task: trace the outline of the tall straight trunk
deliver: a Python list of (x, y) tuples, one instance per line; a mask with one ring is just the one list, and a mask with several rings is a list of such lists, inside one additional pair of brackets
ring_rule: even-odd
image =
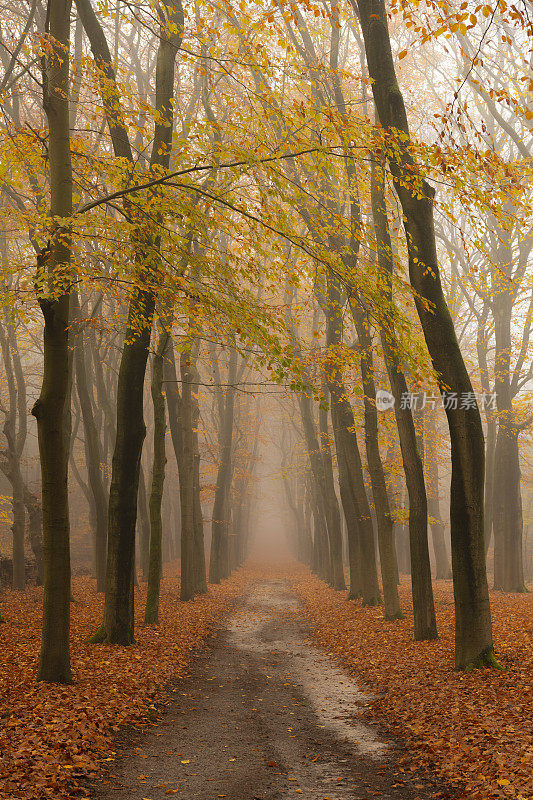
[(445, 525), (441, 517), (439, 497), (439, 483), (438, 456), (436, 448), (436, 421), (433, 413), (429, 413), (426, 417), (426, 469), (428, 489), (428, 512), (431, 519), (431, 527), (437, 579), (448, 579), (452, 577), (444, 535)]
[(302, 420), (303, 431), (311, 469), (311, 480), (314, 506), (315, 534), (315, 560), (317, 573), (322, 578), (333, 585), (333, 576), (330, 552), (329, 531), (334, 525), (328, 515), (331, 511), (332, 505), (327, 503), (327, 489), (325, 483), (324, 466), (321, 454), (312, 407), (311, 398), (304, 392), (299, 392), (299, 404)]
[(12, 526), (12, 588), (16, 590), (23, 590), (25, 586), (25, 556), (24, 551), (25, 527), (24, 484), (20, 467), (21, 450), (17, 447), (16, 424), (16, 392), (10, 358), (11, 358), (7, 341), (0, 329), (0, 340), (9, 390), (10, 399), (9, 408), (3, 430), (7, 443), (7, 449), (3, 451), (0, 463), (0, 468), (11, 484), (12, 494), (11, 506), (13, 519)]
[(42, 514), (41, 505), (38, 498), (24, 485), (24, 502), (28, 516), (28, 524), (30, 544), (36, 563), (36, 567), (37, 585), (43, 585), (44, 577), (43, 551), (42, 530)]
[(149, 565), (147, 595), (144, 621), (148, 624), (156, 624), (159, 619), (159, 602), (162, 561), (162, 516), (161, 511), (164, 487), (166, 459), (165, 448), (166, 421), (165, 408), (165, 399), (163, 393), (163, 372), (165, 352), (168, 344), (169, 336), (167, 331), (162, 330), (153, 362), (153, 371), (151, 389), (154, 417), (154, 437), (152, 481), (149, 505), (150, 515), (150, 542)]
[[(70, 397), (68, 333), (69, 329), (71, 237), (69, 229), (53, 224), (49, 246), (37, 257), (38, 272), (39, 302), (44, 319), (44, 357), (43, 380), (40, 395), (32, 411), (37, 421), (42, 487), (44, 578), (43, 625), (38, 680), (61, 683), (72, 682), (69, 643), (70, 621), (70, 536), (68, 494), (68, 446), (64, 434), (64, 415)], [(50, 218), (68, 219), (72, 213), (72, 172), (70, 152), (69, 109), (70, 0), (49, 0), (47, 8), (47, 29), (50, 39), (46, 46), (43, 91), (43, 103), (49, 126), (48, 158), (50, 173)], [(48, 295), (47, 288), (53, 285), (55, 292)]]
[(495, 450), (495, 464), (493, 506), (494, 520), (494, 588), (507, 592), (525, 592), (523, 561), (523, 525), (518, 438), (520, 431), (516, 425), (507, 424), (500, 419)]
[(312, 508), (314, 533), (313, 542), (313, 548), (312, 569), (318, 577), (325, 581), (329, 581), (330, 569), (329, 544), (328, 539), (326, 522), (321, 502), (318, 498), (319, 492), (315, 485), (312, 491), (313, 496), (311, 504)]
[[(422, 461), (411, 408), (402, 401), (408, 396), (406, 379), (400, 365), (393, 320), (381, 319), (380, 324), (380, 337), (388, 376), (395, 402), (394, 409), (409, 500), (409, 541), (415, 641), (437, 638), (437, 629), (432, 586), (428, 538), (428, 524), (427, 501)], [(392, 301), (392, 276), (393, 272), (392, 249), (385, 202), (384, 180), (383, 169), (372, 164), (371, 179), (371, 201), (379, 265), (387, 299)]]
[[(352, 408), (346, 392), (336, 350), (343, 340), (341, 296), (337, 281), (332, 275), (328, 275), (326, 297), (322, 302), (326, 320), (326, 343), (331, 357), (326, 367), (328, 386), (331, 398), (331, 409), (339, 468), (339, 478), (345, 517), (349, 533), (350, 561), (355, 568), (353, 584), (361, 579), (361, 587), (364, 604), (373, 605), (378, 604), (380, 600), (376, 561), (373, 526), (363, 474)], [(341, 246), (330, 237), (332, 246), (339, 252)]]
[(393, 523), (384, 471), (379, 448), (378, 425), (372, 351), (372, 343), (368, 319), (356, 302), (352, 302), (351, 306), (360, 346), (360, 366), (364, 396), (364, 419), (365, 443), (377, 524), (378, 542), (383, 590), (385, 619), (390, 620), (404, 618), (401, 611), (397, 585), (397, 568), (393, 534)]
[[(189, 520), (192, 514), (194, 536), (193, 553), (194, 589), (195, 593), (206, 593), (207, 589), (203, 518), (201, 503), (200, 484), (200, 457), (198, 437), (199, 407), (196, 391), (191, 393), (192, 412), (192, 441), (193, 463), (192, 467), (193, 487), (186, 491), (187, 502), (192, 502), (192, 510), (182, 508), (183, 496), (181, 492), (182, 482), (187, 483), (190, 477), (191, 465), (185, 463), (183, 452), (183, 440), (182, 399), (179, 393), (173, 344), (170, 341), (165, 359), (164, 371), (167, 403), (172, 441), (178, 468), (180, 484), (180, 548), (182, 540), (182, 526), (184, 517)], [(188, 369), (192, 385), (198, 385), (199, 377), (194, 357), (190, 358)], [(189, 527), (186, 534), (189, 535)]]
[[(21, 590), (25, 588), (25, 555), (24, 551), (25, 531), (25, 493), (27, 489), (21, 471), (21, 459), (27, 435), (26, 408), (26, 386), (13, 322), (6, 316), (5, 329), (0, 322), (0, 342), (8, 391), (9, 403), (3, 430), (7, 444), (0, 460), (0, 468), (12, 486), (12, 561), (13, 569), (12, 584), (14, 589)], [(8, 255), (5, 231), (2, 229), (1, 242), (2, 262), (7, 266)]]
[[(107, 539), (107, 498), (103, 480), (101, 465), (102, 459), (99, 439), (93, 411), (93, 402), (90, 394), (85, 353), (85, 335), (81, 326), (77, 332), (74, 356), (77, 388), (83, 422), (87, 457), (88, 482), (93, 498), (93, 506), (95, 517), (95, 570), (98, 593), (104, 591), (105, 585), (106, 553)], [(79, 324), (81, 325), (78, 296), (74, 296), (74, 309)]]
[(228, 385), (223, 404), (221, 406), (219, 444), (220, 460), (218, 470), (213, 511), (212, 534), (209, 578), (210, 582), (218, 583), (229, 574), (229, 543), (228, 539), (229, 529), (231, 483), (233, 466), (233, 430), (235, 393), (233, 385), (236, 379), (237, 361), (237, 352), (235, 348), (231, 348), (228, 369)]
[[(364, 40), (367, 61), (377, 113), (386, 137), (393, 139), (387, 155), (396, 191), (402, 207), (408, 248), (410, 281), (415, 291), (415, 302), (428, 349), (443, 395), (450, 391), (460, 398), (466, 393), (472, 396), (472, 385), (460, 351), (451, 316), (446, 303), (440, 280), (433, 217), (434, 190), (424, 179), (412, 155), (408, 122), (402, 95), (396, 77), (384, 0), (351, 0), (358, 11)], [(484, 664), (495, 665), (484, 547), (484, 438), (478, 406), (464, 408), (447, 403), (446, 411), (450, 433), (452, 458), (451, 501), (450, 511), (455, 607), (455, 663), (457, 668), (465, 669)]]
[(495, 453), (497, 433), (497, 422), (492, 415), (487, 421), (486, 450), (485, 496), (485, 553), (487, 553), (491, 543), (493, 528), (494, 492)]
[(364, 605), (378, 605), (380, 600), (372, 519), (364, 479), (352, 408), (339, 375), (330, 374), (333, 428), (334, 427), (344, 511), (348, 530), (350, 566), (350, 597), (356, 597), (362, 595)]
[[(488, 403), (485, 409), (486, 431), (485, 460), (484, 513), (484, 526), (485, 554), (487, 554), (491, 542), (493, 527), (493, 498), (494, 476), (494, 462), (497, 428), (497, 414), (494, 410), (489, 408)], [(487, 319), (490, 307), (486, 301), (477, 321), (476, 347), (480, 377), (481, 387), (486, 396), (490, 396), (489, 368), (488, 363), (488, 351), (490, 335), (487, 329)]]
[[(156, 288), (161, 268), (159, 252), (160, 234), (156, 224), (151, 225), (142, 218), (128, 201), (128, 209), (132, 218), (138, 220), (138, 227), (132, 236), (138, 270), (138, 283), (131, 296), (117, 387), (117, 427), (109, 498), (106, 594), (103, 625), (92, 640), (125, 645), (133, 643), (134, 617), (135, 536), (140, 463), (145, 431), (143, 412), (143, 388), (155, 306)], [(160, 11), (166, 18), (160, 29), (155, 81), (155, 108), (157, 115), (150, 161), (150, 170), (168, 170), (172, 148), (174, 75), (176, 55), (183, 36), (184, 14), (178, 1), (174, 6), (161, 6)], [(124, 119), (110, 53), (102, 29), (89, 0), (76, 0), (77, 7), (101, 73), (101, 89), (103, 104), (115, 154), (126, 159), (133, 168), (134, 159)]]
[(24, 548), (25, 532), (25, 509), (24, 502), (23, 485), (22, 481), (17, 481), (13, 487), (12, 511), (13, 515), (12, 531), (13, 541), (12, 559), (13, 567), (13, 581), (12, 585), (14, 590), (24, 590), (26, 579), (25, 570), (25, 552)]
[[(201, 501), (200, 466), (199, 431), (200, 411), (198, 399), (198, 389), (192, 395), (193, 406), (192, 410), (193, 422), (192, 440), (193, 446), (193, 504), (194, 526), (194, 585), (195, 593), (202, 594), (207, 593), (207, 582), (203, 515)], [(193, 383), (198, 387), (200, 380), (200, 376), (194, 359), (191, 364)]]
[(342, 537), (341, 516), (334, 484), (333, 471), (333, 463), (329, 441), (328, 412), (324, 407), (319, 409), (319, 424), (322, 443), (321, 448), (328, 508), (328, 517), (331, 521), (330, 529), (328, 527), (333, 588), (340, 590), (346, 589), (342, 557)]
[[(510, 291), (503, 288), (498, 294), (493, 304), (494, 310), (495, 331), (494, 382), (498, 412), (498, 428), (494, 452), (493, 499), (494, 559), (494, 588), (509, 592), (524, 592), (523, 555), (522, 533), (523, 529), (519, 457), (519, 437), (520, 429), (515, 420), (512, 404), (510, 365), (512, 345), (511, 338), (511, 324), (513, 305), (513, 297)], [(504, 270), (511, 258), (508, 248), (504, 248)]]
[(141, 461), (139, 469), (138, 498), (137, 503), (138, 512), (137, 524), (139, 535), (139, 552), (142, 575), (144, 581), (148, 581), (150, 554), (150, 542), (151, 536), (149, 506), (148, 502), (145, 475), (143, 466)]
[(400, 571), (407, 575), (411, 575), (410, 543), (409, 545), (409, 527), (405, 523), (404, 519), (409, 515), (409, 505), (407, 489), (406, 486), (402, 492), (400, 507), (401, 518), (397, 528), (397, 550), (400, 567)]
[(184, 470), (180, 474), (181, 535), (181, 572), (180, 595), (181, 600), (186, 601), (194, 597), (196, 580), (194, 572), (195, 550), (195, 500), (194, 477), (194, 446), (193, 427), (194, 423), (193, 398), (193, 387), (194, 373), (191, 367), (193, 356), (192, 349), (195, 345), (189, 343), (181, 353), (180, 362), (180, 368), (182, 387), (180, 408), (182, 465)]

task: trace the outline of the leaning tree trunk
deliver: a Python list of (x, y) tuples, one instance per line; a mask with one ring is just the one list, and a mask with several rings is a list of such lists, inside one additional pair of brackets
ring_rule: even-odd
[(159, 602), (162, 560), (162, 516), (161, 511), (164, 487), (166, 459), (165, 448), (166, 421), (165, 408), (165, 399), (163, 393), (163, 375), (164, 357), (169, 338), (168, 332), (163, 331), (160, 336), (156, 352), (154, 356), (151, 391), (153, 403), (154, 419), (154, 441), (152, 483), (149, 503), (150, 517), (150, 547), (147, 595), (144, 621), (148, 624), (156, 624), (159, 619)]
[[(402, 95), (396, 77), (384, 0), (351, 0), (358, 11), (364, 39), (366, 55), (377, 114), (385, 132), (387, 155), (396, 191), (402, 207), (407, 240), (410, 281), (416, 293), (415, 302), (426, 342), (443, 396), (448, 392), (456, 393), (456, 397), (473, 396), (472, 386), (459, 346), (440, 280), (433, 217), (434, 190), (424, 179), (412, 155), (408, 122)], [(450, 434), (452, 457), (451, 502), (450, 511), (455, 607), (455, 662), (457, 668), (469, 668), (484, 664), (495, 665), (484, 547), (484, 439), (478, 404), (465, 408), (446, 402), (446, 410)]]
[[(70, 536), (68, 494), (68, 467), (69, 447), (64, 435), (64, 416), (70, 400), (69, 357), (68, 337), (69, 333), (71, 236), (70, 229), (52, 221), (49, 246), (38, 257), (37, 292), (44, 319), (44, 359), (43, 380), (40, 395), (32, 411), (37, 420), (39, 452), (41, 465), (44, 573), (43, 626), (38, 679), (50, 682), (72, 683), (69, 643), (70, 621)], [(47, 15), (49, 40), (45, 45), (45, 80), (43, 84), (43, 103), (49, 126), (48, 158), (50, 174), (50, 218), (67, 219), (72, 215), (72, 172), (70, 152), (69, 115), (69, 86), (70, 0), (48, 0)], [(47, 285), (55, 286), (55, 294), (47, 295)]]

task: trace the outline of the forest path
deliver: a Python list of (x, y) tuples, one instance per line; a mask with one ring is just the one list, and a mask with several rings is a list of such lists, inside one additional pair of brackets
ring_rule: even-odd
[(191, 675), (174, 690), (162, 720), (143, 734), (128, 735), (111, 767), (112, 774), (93, 788), (96, 800), (162, 800), (172, 796), (205, 800), (276, 800), (280, 798), (317, 800), (425, 800), (433, 795), (429, 786), (398, 780), (395, 746), (381, 738), (376, 730), (357, 719), (362, 704), (368, 699), (347, 676), (335, 667), (321, 651), (305, 642), (305, 627), (297, 612), (297, 605), (282, 582), (273, 581), (258, 586), (238, 612), (231, 618), (217, 645), (193, 665)]

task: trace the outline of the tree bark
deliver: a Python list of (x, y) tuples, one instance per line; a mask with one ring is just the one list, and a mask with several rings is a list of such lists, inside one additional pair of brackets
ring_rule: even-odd
[(360, 366), (364, 396), (364, 419), (365, 443), (377, 524), (378, 541), (384, 601), (384, 615), (387, 620), (400, 619), (404, 616), (401, 611), (397, 585), (397, 568), (393, 534), (393, 523), (383, 466), (379, 449), (378, 424), (371, 339), (368, 318), (365, 318), (360, 307), (353, 301), (352, 309), (360, 346)]
[(434, 415), (429, 413), (426, 418), (427, 422), (426, 455), (426, 466), (428, 490), (428, 512), (431, 519), (430, 523), (431, 527), (437, 579), (450, 579), (452, 575), (448, 557), (444, 535), (445, 525), (441, 517), (439, 497), (439, 484), (438, 457), (436, 447), (436, 427)]
[[(159, 255), (160, 235), (156, 225), (142, 227), (141, 220), (132, 238), (138, 266), (138, 283), (131, 297), (117, 388), (117, 428), (109, 499), (106, 595), (103, 625), (92, 640), (125, 645), (133, 643), (133, 580), (135, 573), (135, 537), (140, 461), (145, 432), (143, 413), (143, 389), (161, 260)], [(155, 108), (157, 113), (150, 163), (151, 170), (168, 169), (172, 147), (174, 74), (176, 55), (183, 36), (184, 15), (180, 2), (159, 8), (170, 24), (161, 26), (157, 59)], [(89, 0), (75, 0), (95, 58), (101, 70), (101, 94), (115, 155), (126, 158), (133, 167), (134, 159), (124, 120), (110, 52), (101, 27)], [(128, 204), (130, 216), (138, 219), (135, 209)]]
[(90, 395), (85, 354), (85, 338), (80, 317), (79, 301), (76, 294), (74, 298), (74, 307), (79, 327), (76, 338), (74, 358), (76, 374), (76, 382), (83, 422), (87, 457), (87, 464), (88, 480), (93, 499), (93, 506), (95, 517), (95, 570), (97, 586), (97, 592), (103, 592), (105, 587), (106, 552), (107, 540), (107, 497), (104, 485), (101, 466), (102, 461), (100, 444), (93, 411), (93, 402)]
[(328, 527), (330, 556), (332, 576), (331, 576), (333, 588), (340, 590), (346, 589), (344, 574), (342, 554), (342, 537), (341, 518), (338, 501), (334, 485), (332, 456), (329, 442), (328, 415), (326, 408), (321, 407), (319, 411), (319, 423), (321, 438), (321, 446), (326, 494), (327, 511), (327, 518), (332, 524)]
[(213, 509), (212, 534), (209, 576), (210, 582), (218, 583), (229, 574), (229, 543), (228, 539), (231, 509), (230, 504), (230, 496), (233, 467), (233, 432), (235, 393), (233, 385), (236, 379), (237, 363), (237, 350), (232, 347), (230, 351), (228, 369), (228, 385), (223, 403), (221, 407), (219, 442), (219, 463)]
[[(494, 383), (498, 413), (498, 427), (494, 455), (493, 496), (494, 564), (494, 588), (509, 592), (523, 592), (525, 588), (523, 568), (523, 548), (522, 537), (523, 527), (519, 457), (519, 437), (520, 429), (514, 418), (510, 375), (512, 342), (511, 337), (511, 325), (513, 305), (513, 289), (499, 288), (493, 303), (495, 328)], [(501, 255), (502, 271), (508, 270), (511, 257), (510, 248), (504, 247)]]
[[(64, 414), (70, 398), (68, 331), (70, 324), (70, 278), (71, 242), (69, 229), (53, 221), (49, 246), (38, 255), (36, 288), (44, 321), (44, 358), (43, 379), (40, 395), (32, 411), (37, 423), (42, 482), (43, 545), (44, 567), (43, 631), (37, 680), (60, 683), (72, 683), (69, 646), (71, 589), (70, 582), (70, 537), (68, 495), (68, 467), (69, 445), (64, 436)], [(50, 218), (68, 219), (72, 213), (72, 170), (70, 154), (69, 103), (70, 0), (49, 0), (47, 8), (47, 31), (49, 35), (44, 62), (43, 103), (49, 126), (48, 156), (50, 173)]]
[[(417, 641), (437, 638), (437, 629), (432, 586), (427, 527), (427, 500), (422, 461), (418, 445), (412, 410), (402, 400), (408, 396), (406, 378), (400, 366), (393, 319), (386, 319), (385, 313), (380, 320), (380, 337), (388, 376), (394, 400), (394, 410), (400, 445), (409, 501), (409, 545), (414, 622), (414, 637)], [(385, 291), (386, 312), (392, 309), (392, 277), (393, 271), (392, 250), (385, 201), (383, 168), (372, 163), (371, 178), (371, 201), (378, 260)]]
[(144, 620), (146, 624), (156, 624), (159, 619), (159, 603), (162, 562), (162, 516), (161, 512), (165, 475), (166, 456), (165, 451), (166, 418), (165, 411), (165, 399), (163, 393), (163, 372), (165, 352), (169, 341), (169, 333), (163, 330), (160, 335), (153, 363), (153, 371), (151, 389), (154, 417), (154, 440), (152, 481), (149, 505), (150, 515), (150, 545), (147, 596)]
[[(387, 155), (395, 186), (403, 211), (409, 259), (409, 271), (411, 283), (416, 292), (415, 301), (429, 353), (443, 394), (454, 391), (459, 399), (466, 394), (473, 396), (472, 385), (460, 351), (451, 316), (445, 300), (440, 280), (433, 220), (433, 203), (434, 191), (423, 178), (411, 152), (408, 122), (402, 95), (396, 77), (387, 20), (385, 0), (352, 0), (359, 15), (376, 109), (387, 139), (391, 137)], [(446, 411), (449, 425), (452, 455), (451, 504), (450, 511), (455, 607), (455, 662), (457, 668), (467, 669), (484, 664), (495, 665), (484, 548), (483, 502), (484, 480), (484, 438), (478, 406), (464, 408), (447, 403)]]
[(194, 443), (193, 428), (194, 422), (193, 413), (193, 387), (194, 373), (191, 367), (193, 357), (192, 348), (196, 345), (189, 343), (181, 353), (180, 362), (180, 368), (182, 387), (180, 410), (181, 434), (182, 446), (181, 446), (183, 470), (180, 474), (181, 534), (181, 573), (180, 596), (181, 600), (186, 601), (194, 597), (196, 585), (194, 568), (195, 556), (195, 514)]
[(148, 581), (150, 557), (150, 547), (151, 533), (149, 507), (144, 468), (141, 460), (139, 471), (139, 478), (137, 508), (137, 523), (138, 533), (140, 562), (143, 580)]

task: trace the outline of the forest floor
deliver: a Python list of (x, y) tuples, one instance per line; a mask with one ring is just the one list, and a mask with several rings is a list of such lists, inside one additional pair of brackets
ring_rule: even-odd
[(0, 625), (0, 800), (40, 800), (95, 795), (97, 800), (159, 800), (174, 795), (188, 798), (243, 800), (305, 797), (311, 800), (426, 800), (433, 796), (455, 800), (528, 799), (533, 797), (533, 646), (533, 595), (491, 595), (495, 640), (503, 671), (479, 670), (466, 675), (453, 669), (453, 598), (451, 582), (435, 582), (435, 597), (440, 639), (427, 643), (412, 642), (412, 614), (408, 579), (400, 587), (405, 620), (385, 623), (382, 608), (363, 608), (310, 575), (308, 570), (295, 564), (281, 569), (246, 568), (192, 603), (180, 604), (177, 580), (164, 579), (159, 626), (141, 626), (145, 589), (138, 590), (136, 645), (125, 649), (85, 644), (102, 615), (102, 601), (89, 578), (75, 580), (72, 610), (72, 656), (75, 684), (66, 688), (35, 683), (42, 608), (42, 590), (0, 593), (0, 610), (7, 622)]
[[(268, 800), (304, 798), (308, 800), (424, 800), (434, 796), (437, 787), (414, 773), (399, 781), (398, 745), (378, 732), (377, 727), (361, 721), (360, 713), (369, 698), (316, 647), (305, 642), (308, 632), (301, 617), (295, 597), (287, 594), (287, 581), (273, 580), (257, 585), (221, 633), (214, 648), (196, 663), (189, 677), (177, 685), (162, 720), (145, 735), (123, 735), (116, 761), (111, 764), (109, 775), (102, 779), (94, 791), (95, 800), (163, 800), (171, 795), (202, 800)], [(453, 797), (446, 792), (439, 791), (439, 797)]]
[[(23, 592), (6, 591), (0, 594), (0, 612), (6, 621), (0, 625), (0, 800), (38, 800), (85, 796), (88, 792), (79, 785), (81, 781), (94, 774), (111, 758), (114, 739), (123, 725), (143, 727), (157, 717), (159, 704), (165, 700), (169, 682), (183, 678), (199, 649), (216, 634), (222, 620), (229, 616), (245, 592), (254, 573), (240, 572), (220, 586), (211, 587), (208, 595), (187, 603), (179, 602), (179, 580), (167, 576), (162, 583), (160, 605), (160, 625), (142, 626), (147, 587), (136, 589), (136, 644), (130, 648), (121, 648), (88, 644), (86, 640), (101, 623), (104, 597), (95, 591), (95, 582), (89, 578), (74, 578), (71, 611), (71, 658), (74, 683), (70, 687), (36, 683), (42, 616), (42, 589), (33, 587)], [(172, 571), (175, 576), (177, 567), (174, 563)]]
[(291, 588), (298, 598), (313, 641), (327, 652), (348, 674), (375, 694), (367, 708), (367, 718), (379, 720), (392, 735), (400, 736), (409, 748), (404, 764), (405, 776), (412, 769), (431, 770), (444, 781), (455, 786), (457, 797), (479, 800), (507, 799), (526, 800), (533, 798), (533, 592), (522, 594), (490, 593), (495, 650), (503, 670), (484, 669), (466, 673), (454, 670), (454, 603), (452, 581), (433, 581), (439, 639), (429, 642), (414, 642), (410, 579), (404, 575), (400, 588), (401, 605), (406, 617), (402, 621), (385, 622), (381, 608), (363, 608), (360, 603), (346, 602), (344, 594), (333, 590), (303, 569), (291, 582)]

